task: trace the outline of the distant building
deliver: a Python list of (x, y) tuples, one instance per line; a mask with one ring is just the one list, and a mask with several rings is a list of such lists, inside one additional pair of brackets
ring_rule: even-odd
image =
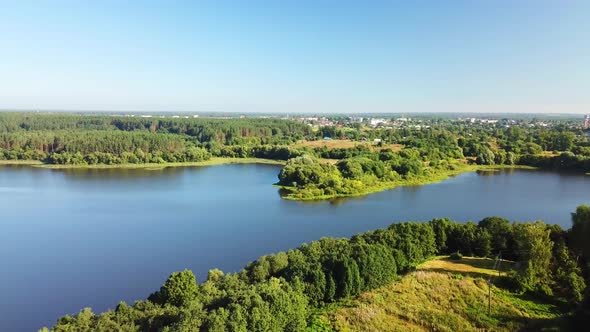
[(583, 127), (585, 129), (589, 129), (590, 127), (590, 115), (586, 115), (584, 120)]
[(386, 122), (386, 120), (382, 118), (374, 118), (370, 119), (370, 125), (374, 127), (375, 127), (381, 124), (385, 124)]

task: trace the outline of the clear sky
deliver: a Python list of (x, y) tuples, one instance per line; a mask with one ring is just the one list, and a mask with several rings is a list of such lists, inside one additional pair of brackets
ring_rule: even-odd
[(535, 112), (590, 113), (590, 1), (546, 0), (396, 1), (297, 0), (255, 1), (50, 1), (0, 0), (0, 109), (25, 109), (280, 112), (414, 112), (418, 111)]

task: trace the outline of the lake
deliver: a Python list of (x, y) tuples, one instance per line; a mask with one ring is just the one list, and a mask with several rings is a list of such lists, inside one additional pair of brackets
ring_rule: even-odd
[(59, 316), (76, 313), (84, 307), (92, 307), (96, 313), (115, 307), (119, 301), (132, 302), (146, 297), (161, 286), (170, 273), (187, 268), (194, 271), (199, 282), (204, 280), (209, 269), (218, 268), (226, 272), (236, 271), (261, 255), (288, 249), (324, 236), (346, 237), (401, 221), (424, 221), (437, 217), (449, 217), (457, 221), (479, 220), (487, 216), (498, 215), (514, 220), (526, 221), (540, 219), (570, 228), (570, 214), (580, 204), (590, 204), (590, 176), (519, 170), (479, 173), (466, 173), (439, 183), (416, 187), (403, 187), (363, 197), (329, 202), (295, 202), (281, 199), (276, 187), (272, 186), (281, 167), (269, 165), (236, 165), (167, 169), (156, 170), (135, 169), (55, 170), (16, 166), (0, 166), (0, 331), (36, 331), (39, 327), (53, 325)]

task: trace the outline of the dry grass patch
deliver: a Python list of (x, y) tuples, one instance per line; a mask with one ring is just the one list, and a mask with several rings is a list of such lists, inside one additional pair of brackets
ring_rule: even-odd
[(383, 149), (388, 148), (394, 151), (400, 151), (404, 146), (400, 144), (383, 144), (382, 146), (378, 146), (375, 144), (367, 142), (362, 142), (347, 140), (337, 140), (333, 139), (331, 140), (302, 141), (297, 142), (292, 146), (297, 147), (320, 148), (326, 147), (330, 149), (337, 148), (342, 148), (346, 149), (353, 148), (357, 146), (365, 146), (371, 149)]
[(479, 277), (505, 275), (507, 270), (511, 269), (513, 262), (502, 260), (500, 263), (500, 273), (496, 270), (492, 270), (496, 260), (489, 258), (464, 257), (460, 260), (452, 260), (446, 257), (439, 257), (439, 258), (425, 262), (416, 268), (419, 270), (438, 272), (459, 273)]
[[(490, 264), (487, 260), (467, 259), (463, 262), (452, 262), (439, 258), (421, 265), (416, 271), (404, 276), (401, 280), (375, 290), (361, 294), (348, 305), (324, 313), (324, 320), (329, 321), (334, 331), (512, 331), (531, 327), (540, 322), (553, 321), (561, 314), (554, 305), (531, 300), (492, 286), (491, 315), (487, 314), (488, 302), (488, 286), (485, 279), (471, 276), (472, 274), (487, 275), (494, 272), (484, 267)], [(431, 269), (440, 269), (447, 272), (436, 272)]]
[(40, 161), (34, 160), (0, 160), (0, 165), (40, 165), (44, 164)]
[(134, 164), (116, 164), (108, 165), (104, 164), (82, 165), (45, 164), (39, 161), (23, 160), (0, 160), (0, 165), (27, 165), (35, 167), (55, 169), (139, 169), (158, 170), (170, 167), (186, 167), (209, 166), (228, 164), (260, 164), (285, 165), (285, 161), (257, 158), (235, 158), (213, 157), (208, 160), (196, 162), (174, 162), (156, 163)]

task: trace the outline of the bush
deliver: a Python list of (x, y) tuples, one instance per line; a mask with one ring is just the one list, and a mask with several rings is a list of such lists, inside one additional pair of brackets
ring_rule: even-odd
[(464, 257), (463, 256), (459, 251), (453, 253), (448, 257), (452, 260), (460, 260)]

